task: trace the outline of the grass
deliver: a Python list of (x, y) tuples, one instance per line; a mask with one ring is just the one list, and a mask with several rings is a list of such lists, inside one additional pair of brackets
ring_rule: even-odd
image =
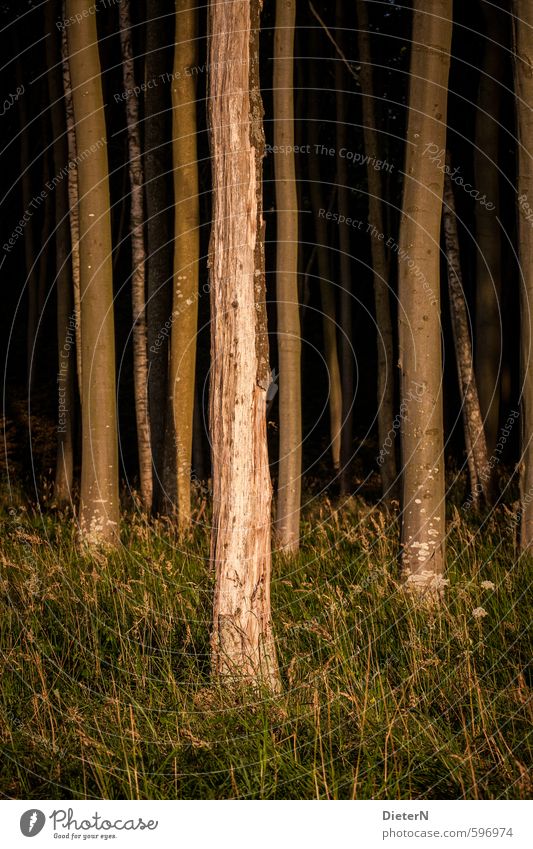
[(186, 543), (180, 543), (167, 522), (149, 524), (132, 510), (123, 525), (123, 546), (117, 553), (89, 557), (77, 548), (71, 520), (51, 510), (43, 515), (29, 508), (3, 508), (0, 550), (0, 656), (2, 661), (0, 703), (0, 794), (12, 798), (242, 798), (338, 799), (531, 798), (531, 704), (528, 678), (531, 562), (516, 557), (509, 511), (502, 507), (483, 519), (463, 517), (455, 508), (448, 524), (448, 588), (440, 609), (426, 607), (401, 591), (397, 581), (397, 520), (353, 499), (336, 511), (325, 497), (305, 512), (301, 555), (295, 560), (275, 559), (272, 604), (284, 693), (273, 699), (266, 694), (230, 693), (209, 680), (209, 626), (213, 580), (207, 564), (208, 531), (200, 526)]

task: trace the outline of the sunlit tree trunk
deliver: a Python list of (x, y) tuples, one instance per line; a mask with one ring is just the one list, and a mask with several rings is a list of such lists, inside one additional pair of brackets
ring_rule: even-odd
[(172, 323), (169, 387), (175, 445), (175, 461), (178, 527), (183, 530), (191, 524), (191, 468), (193, 425), (198, 301), (199, 245), (199, 196), (196, 124), (196, 75), (186, 71), (197, 64), (197, 4), (192, 0), (176, 0), (176, 41), (172, 90), (175, 224)]
[(482, 8), (486, 26), (486, 37), (484, 59), (481, 73), (477, 108), (474, 152), (475, 186), (481, 197), (485, 196), (486, 201), (476, 200), (475, 207), (477, 252), (476, 257), (475, 363), (479, 400), (484, 423), (488, 453), (493, 453), (498, 437), (500, 397), (500, 380), (502, 345), (502, 325), (500, 305), (501, 279), (501, 246), (499, 217), (499, 158), (500, 108), (503, 73), (503, 49), (500, 45), (506, 31), (504, 14), (489, 3), (482, 3)]
[(82, 456), (80, 526), (82, 538), (89, 544), (118, 542), (119, 524), (117, 421), (115, 390), (115, 359), (111, 227), (106, 133), (95, 15), (89, 12), (90, 0), (66, 0), (67, 15), (80, 21), (67, 29), (77, 149), (79, 159), (78, 174), (80, 225), (80, 299), (82, 354)]
[(147, 223), (146, 230), (147, 262), (147, 321), (149, 374), (148, 393), (153, 465), (153, 511), (158, 512), (166, 507), (164, 492), (165, 483), (170, 484), (171, 496), (175, 496), (175, 481), (165, 474), (165, 434), (168, 405), (168, 390), (169, 348), (172, 294), (172, 244), (173, 222), (171, 169), (172, 165), (171, 139), (167, 133), (167, 121), (171, 111), (170, 85), (165, 81), (172, 68), (172, 57), (167, 45), (174, 40), (174, 8), (165, 0), (146, 0), (146, 50), (144, 108), (145, 188)]
[[(383, 184), (381, 172), (374, 167), (374, 162), (379, 161), (378, 134), (374, 104), (374, 93), (368, 19), (365, 0), (359, 0), (357, 5), (359, 58), (361, 63), (360, 76), (362, 95), (362, 109), (365, 152), (367, 157), (368, 219), (370, 231), (372, 263), (374, 278), (374, 294), (377, 330), (377, 367), (378, 373), (377, 388), (379, 449), (383, 448), (388, 435), (393, 432), (394, 408), (394, 360), (393, 337), (389, 292), (389, 263), (385, 246), (386, 241), (383, 216)], [(395, 449), (385, 452), (380, 467), (383, 497), (387, 500), (395, 496), (397, 488), (397, 475)]]
[(298, 293), (298, 212), (294, 154), (291, 150), (294, 146), (293, 57), (295, 13), (295, 0), (277, 0), (274, 42), (274, 78), (273, 82), (274, 124), (274, 145), (288, 152), (274, 152), (274, 164), (277, 214), (276, 272), (277, 324), (279, 363), (279, 462), (276, 522), (277, 540), (280, 549), (288, 553), (297, 551), (299, 544), (299, 529), (301, 494), (302, 432), (301, 409), (301, 347)]
[[(448, 272), (448, 281), (452, 329), (455, 349), (467, 452), (467, 459), (470, 475), (473, 504), (478, 504), (481, 495), (488, 500), (490, 481), (485, 436), (473, 366), (473, 358), (467, 307), (462, 282), (459, 245), (453, 189), (450, 176), (446, 173), (444, 185), (444, 227)], [(448, 156), (447, 163), (451, 169), (451, 160)]]
[[(148, 403), (148, 369), (146, 313), (144, 225), (143, 184), (143, 173), (138, 101), (134, 95), (126, 98), (130, 188), (130, 214), (132, 257), (133, 356), (133, 371), (141, 500), (148, 511), (152, 503), (152, 465)], [(129, 0), (121, 0), (119, 8), (119, 19), (124, 89), (130, 93), (135, 87), (134, 62), (132, 44)]]
[(520, 542), (523, 552), (533, 547), (533, 227), (531, 219), (527, 218), (533, 207), (533, 160), (531, 154), (533, 147), (533, 113), (531, 107), (533, 99), (533, 5), (528, 0), (514, 0), (512, 7), (514, 15), (514, 64), (518, 141), (518, 220), (521, 314), (521, 389), (522, 439), (520, 465), (521, 522)]
[(441, 326), (440, 321), (440, 232), (444, 173), (423, 152), (431, 143), (445, 148), (448, 79), (452, 28), (452, 0), (434, 0), (429, 14), (423, 0), (415, 0), (413, 7), (413, 25), (405, 174), (399, 249), (399, 322), (401, 398), (405, 410), (402, 423), (403, 496), (402, 507), (402, 563), (404, 576), (409, 585), (420, 591), (433, 591), (440, 588), (444, 569), (445, 505), (445, 487), (443, 443)]
[(266, 393), (270, 378), (265, 299), (264, 257), (264, 227), (262, 215), (263, 112), (259, 86), (259, 3), (255, 0), (230, 0), (222, 4), (212, 0), (209, 11), (209, 120), (213, 183), (213, 219), (210, 250), (211, 322), (211, 353), (210, 420), (213, 466), (213, 519), (211, 558), (215, 571), (214, 621), (212, 639), (212, 662), (214, 674), (226, 679), (262, 683), (274, 690), (278, 688), (278, 674), (270, 615), (271, 532), (270, 527), (271, 493), (266, 434)]
[[(74, 312), (75, 317), (76, 357), (77, 376), (80, 401), (82, 401), (81, 342), (80, 297), (79, 213), (78, 200), (78, 171), (76, 153), (76, 137), (67, 38), (67, 28), (63, 28), (61, 38), (63, 85), (65, 103), (69, 168), (67, 179), (68, 183), (69, 215)], [(67, 17), (66, 6), (66, 0), (63, 0), (62, 7), (63, 18)]]
[[(57, 293), (57, 338), (58, 352), (57, 385), (58, 400), (57, 453), (54, 492), (55, 502), (60, 505), (71, 503), (74, 466), (75, 382), (76, 366), (75, 359), (75, 317), (73, 311), (73, 289), (70, 244), (68, 192), (67, 182), (63, 178), (55, 187), (55, 245), (56, 253), (55, 278)], [(61, 9), (61, 3), (56, 0), (50, 0), (45, 9), (47, 33), (46, 52), (48, 71), (47, 75), (51, 123), (54, 142), (53, 152), (54, 174), (59, 175), (68, 164), (68, 152), (65, 107), (63, 89), (61, 59), (61, 39), (55, 24)]]

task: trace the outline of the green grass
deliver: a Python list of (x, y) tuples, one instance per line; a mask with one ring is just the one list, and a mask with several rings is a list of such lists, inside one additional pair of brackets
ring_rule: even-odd
[[(209, 680), (209, 626), (213, 580), (207, 563), (207, 530), (199, 528), (192, 539), (180, 543), (167, 522), (149, 525), (132, 511), (123, 525), (123, 549), (111, 555), (87, 556), (78, 549), (70, 520), (51, 511), (43, 516), (26, 509), (3, 510), (0, 577), (1, 692), (0, 697), (0, 792), (5, 797), (72, 798), (531, 798), (531, 705), (528, 679), (531, 561), (517, 560), (508, 510), (495, 511), (485, 519), (464, 518), (453, 508), (448, 543), (448, 587), (441, 608), (428, 607), (402, 592), (397, 581), (397, 521), (355, 500), (337, 510), (324, 498), (304, 515), (302, 553), (296, 560), (275, 560), (272, 605), (284, 693), (273, 699), (262, 693), (232, 693)], [(481, 607), (487, 616), (472, 616)]]

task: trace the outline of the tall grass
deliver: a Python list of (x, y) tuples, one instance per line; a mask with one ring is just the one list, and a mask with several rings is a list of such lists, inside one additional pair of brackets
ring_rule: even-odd
[(70, 518), (18, 508), (2, 515), (0, 602), (1, 689), (0, 696), (0, 792), (6, 797), (73, 798), (529, 798), (531, 794), (531, 703), (527, 680), (530, 562), (516, 557), (509, 515), (504, 509), (469, 524), (454, 509), (448, 541), (448, 586), (441, 606), (428, 606), (405, 594), (397, 581), (397, 530), (395, 518), (352, 499), (336, 509), (324, 498), (304, 515), (302, 552), (296, 560), (275, 559), (272, 605), (284, 692), (278, 697), (248, 692), (232, 693), (210, 681), (209, 640), (212, 588), (205, 512), (191, 539), (180, 543), (169, 523), (148, 523), (132, 511), (123, 526), (123, 548), (110, 555), (89, 556), (78, 549)]

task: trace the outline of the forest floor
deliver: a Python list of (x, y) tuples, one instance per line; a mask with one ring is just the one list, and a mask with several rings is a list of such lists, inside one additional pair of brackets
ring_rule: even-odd
[(301, 555), (295, 560), (274, 558), (273, 613), (283, 687), (282, 695), (233, 694), (212, 684), (209, 675), (209, 634), (213, 583), (207, 560), (208, 531), (200, 525), (187, 543), (178, 541), (169, 522), (148, 523), (133, 510), (123, 522), (123, 548), (111, 555), (88, 556), (78, 549), (72, 522), (64, 515), (4, 504), (0, 550), (0, 746), (0, 795), (12, 798), (329, 798), (530, 798), (533, 790), (530, 742), (532, 703), (528, 685), (531, 561), (518, 558), (511, 511), (499, 507), (483, 519), (450, 507), (447, 558), (449, 583), (441, 606), (430, 608), (402, 591), (397, 579), (398, 520), (356, 498), (335, 506), (323, 497), (304, 512)]

